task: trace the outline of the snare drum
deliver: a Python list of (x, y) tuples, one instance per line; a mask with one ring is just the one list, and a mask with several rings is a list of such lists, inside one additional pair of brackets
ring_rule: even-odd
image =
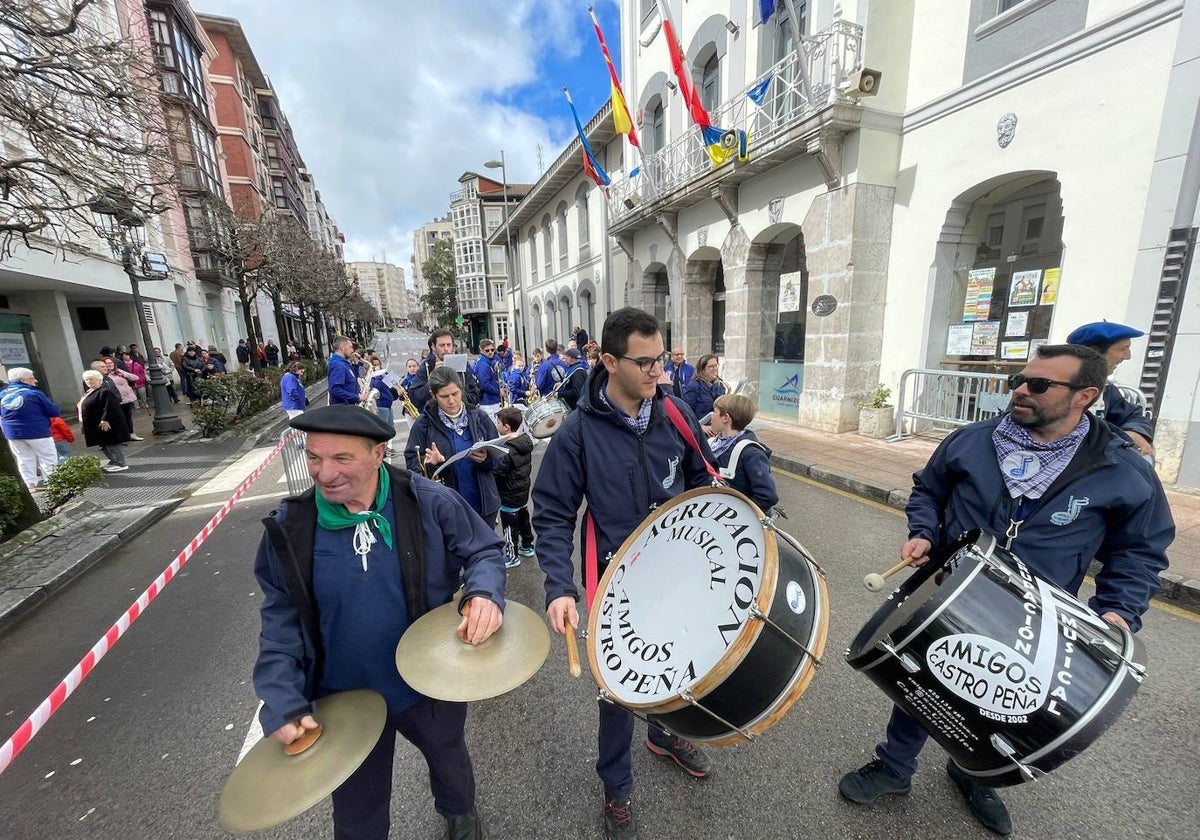
[(557, 430), (568, 413), (568, 409), (565, 403), (554, 395), (547, 395), (537, 400), (531, 404), (525, 414), (524, 422), (534, 438), (542, 439), (551, 437)]
[(634, 711), (654, 714), (668, 730), (690, 740), (718, 746), (749, 740), (779, 721), (808, 687), (824, 649), (828, 622), (828, 596), (823, 574), (800, 544), (768, 524), (763, 513), (746, 496), (725, 487), (690, 490), (655, 510), (622, 545), (599, 584), (589, 618), (588, 656), (591, 672), (606, 699)]
[(929, 561), (896, 590), (855, 637), (845, 657), (851, 666), (863, 672), (903, 710), (919, 721), (969, 777), (989, 787), (1013, 785), (1046, 774), (1083, 750), (1108, 729), (1135, 694), (1144, 677), (1144, 649), (1131, 633), (1112, 626), (1064, 590), (1033, 576), (1017, 556), (1001, 547), (993, 536), (974, 531), (953, 545), (942, 562)]

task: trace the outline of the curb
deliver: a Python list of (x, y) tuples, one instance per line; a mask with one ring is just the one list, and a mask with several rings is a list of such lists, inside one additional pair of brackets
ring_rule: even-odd
[[(772, 453), (770, 460), (771, 466), (854, 495), (900, 510), (905, 508), (911, 493), (910, 488), (892, 488), (830, 468), (797, 460), (790, 457)], [(1200, 614), (1200, 580), (1186, 579), (1174, 572), (1167, 571), (1160, 574), (1162, 585), (1154, 599)], [(1089, 573), (1094, 576), (1102, 567), (1093, 560)]]
[[(43, 603), (114, 552), (171, 513), (183, 500), (175, 499), (157, 503), (144, 509), (143, 514), (112, 533), (105, 533), (102, 525), (98, 533), (106, 537), (79, 556), (69, 565), (59, 570), (48, 580), (38, 585), (29, 587), (20, 599), (11, 604), (0, 603), (0, 637), (30, 615)], [(54, 517), (38, 525), (53, 523), (55, 527), (45, 529), (22, 543), (21, 549), (45, 539), (52, 538), (61, 531), (64, 523)], [(73, 519), (82, 519), (97, 510), (97, 506), (84, 504), (69, 513), (78, 514)], [(39, 526), (35, 526), (21, 533), (25, 535)], [(5, 547), (11, 546), (12, 540)]]

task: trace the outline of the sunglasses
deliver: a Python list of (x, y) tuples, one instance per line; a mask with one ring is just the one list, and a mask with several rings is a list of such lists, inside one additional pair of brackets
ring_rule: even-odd
[(1007, 381), (1010, 391), (1014, 391), (1024, 385), (1028, 388), (1029, 392), (1035, 395), (1045, 394), (1051, 386), (1059, 386), (1068, 388), (1072, 390), (1078, 390), (1088, 386), (1073, 383), (1058, 381), (1043, 377), (1027, 377), (1023, 374), (1017, 373), (1009, 376)]

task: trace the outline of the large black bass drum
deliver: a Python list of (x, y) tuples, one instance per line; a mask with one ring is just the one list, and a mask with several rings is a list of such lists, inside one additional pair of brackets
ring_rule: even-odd
[(978, 783), (992, 787), (1014, 785), (1046, 774), (1081, 752), (1109, 728), (1135, 694), (1145, 676), (1145, 650), (1130, 632), (1110, 625), (1079, 600), (1054, 585), (1034, 576), (1016, 555), (1002, 548), (993, 536), (973, 530), (942, 555), (921, 567), (895, 591), (855, 637), (845, 657), (852, 667), (866, 674), (897, 706), (922, 723), (960, 768)]

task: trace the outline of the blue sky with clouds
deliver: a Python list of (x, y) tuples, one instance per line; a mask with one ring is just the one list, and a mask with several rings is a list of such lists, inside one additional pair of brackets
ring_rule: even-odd
[[(262, 68), (272, 79), (294, 130), (300, 151), (328, 206), (347, 238), (347, 259), (387, 258), (409, 274), (412, 232), (424, 222), (447, 213), (449, 193), (458, 188), (458, 175), (505, 151), (512, 182), (537, 180), (537, 145), (548, 165), (575, 133), (561, 88), (567, 84), (585, 122), (609, 97), (609, 80), (584, 2), (572, 0), (444, 0), (438, 2), (366, 0), (192, 0), (197, 11), (238, 18)], [(598, 0), (596, 9), (615, 61), (620, 65), (618, 0)]]

